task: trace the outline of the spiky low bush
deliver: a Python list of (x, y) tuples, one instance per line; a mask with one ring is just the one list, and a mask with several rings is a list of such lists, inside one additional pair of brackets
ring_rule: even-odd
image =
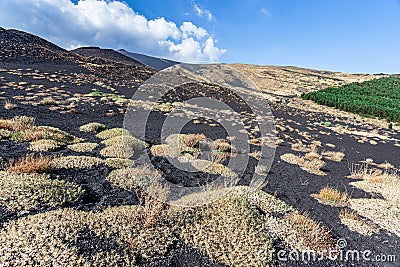
[(121, 128), (114, 128), (106, 130), (105, 130), (97, 134), (96, 136), (101, 139), (109, 139), (115, 137), (125, 135), (123, 136), (130, 135), (131, 135), (129, 131), (125, 129)]
[(12, 132), (10, 130), (4, 129), (0, 129), (0, 139), (4, 138), (8, 138), (10, 137)]
[(237, 174), (227, 167), (221, 164), (213, 162), (206, 160), (197, 159), (190, 162), (190, 164), (197, 170), (206, 173), (217, 175), (219, 175), (231, 178), (237, 178), (238, 176)]
[(28, 150), (36, 152), (43, 152), (50, 151), (54, 151), (60, 148), (61, 147), (59, 143), (56, 141), (54, 140), (43, 139), (33, 142), (31, 142), (29, 147)]
[[(183, 240), (215, 260), (230, 266), (269, 266), (273, 250), (273, 246), (264, 229), (264, 224), (263, 217), (259, 210), (245, 198), (233, 195), (229, 195), (212, 204), (192, 209), (186, 212), (183, 219), (185, 221), (182, 227), (181, 236)], [(260, 251), (262, 251), (262, 257), (260, 257)]]
[(131, 147), (118, 145), (113, 145), (115, 146), (107, 146), (99, 151), (100, 155), (107, 158), (119, 158), (123, 159), (128, 158), (126, 159), (133, 157), (133, 156), (135, 152)]
[(28, 154), (24, 156), (16, 159), (9, 160), (8, 164), (6, 165), (6, 169), (8, 172), (19, 173), (25, 173), (29, 174), (36, 173), (42, 173), (50, 171), (53, 169), (51, 163), (53, 159), (54, 161), (54, 156), (48, 156), (40, 154), (40, 155), (35, 157), (35, 155), (33, 154)]
[(66, 203), (74, 202), (78, 200), (83, 191), (79, 186), (73, 183), (59, 180), (54, 180), (50, 179), (49, 175), (29, 174), (18, 174), (7, 172), (0, 172), (0, 206), (4, 206), (9, 210), (15, 211), (36, 209), (42, 207), (53, 207), (60, 206)]
[(0, 128), (9, 130), (14, 131), (16, 132), (25, 130), (35, 126), (35, 118), (26, 116), (18, 116), (8, 120), (1, 119), (0, 122)]
[(66, 156), (64, 157), (58, 157), (52, 160), (51, 163), (51, 167), (54, 169), (71, 169), (75, 168), (82, 169), (87, 169), (94, 168), (104, 163), (104, 160), (96, 157), (82, 156)]
[(97, 143), (90, 143), (86, 142), (84, 143), (80, 143), (69, 145), (68, 146), (69, 149), (73, 151), (82, 153), (87, 152), (92, 152), (96, 147), (97, 149), (98, 145)]
[(145, 149), (148, 145), (147, 143), (137, 138), (130, 135), (126, 135), (122, 136), (118, 136), (107, 139), (101, 142), (103, 144), (107, 146), (121, 146), (130, 147), (134, 150), (137, 151), (141, 151)]
[(94, 132), (98, 133), (107, 129), (107, 127), (103, 124), (95, 122), (92, 122), (81, 126), (79, 129), (80, 131), (87, 132)]
[[(140, 206), (120, 206), (118, 207), (106, 208), (102, 211), (94, 211), (88, 212), (71, 209), (61, 209), (29, 216), (9, 223), (0, 231), (0, 262), (10, 263), (11, 266), (97, 266), (101, 267), (116, 266), (138, 266), (138, 258), (143, 262), (159, 258), (168, 253), (172, 245), (178, 241), (175, 225), (170, 226), (160, 225), (158, 227), (144, 228), (140, 222)], [(168, 266), (165, 262), (162, 266)]]
[(131, 167), (134, 165), (134, 161), (129, 159), (113, 158), (107, 158), (105, 161), (105, 163), (108, 167), (117, 169), (121, 169), (129, 167)]

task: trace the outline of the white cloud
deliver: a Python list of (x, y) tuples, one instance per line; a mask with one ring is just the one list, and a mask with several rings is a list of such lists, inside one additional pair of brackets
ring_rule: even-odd
[(73, 48), (85, 45), (92, 45), (117, 49), (122, 48), (132, 51), (150, 54), (187, 62), (204, 61), (216, 61), (226, 50), (216, 47), (214, 40), (205, 29), (197, 26), (190, 22), (185, 22), (178, 27), (175, 22), (168, 21), (163, 17), (151, 20), (137, 13), (125, 3), (119, 1), (99, 0), (81, 0), (76, 4), (68, 0), (14, 0), (12, 1), (0, 1), (0, 26), (7, 28), (15, 28), (27, 31), (41, 36), (65, 48)]
[(265, 15), (269, 15), (269, 11), (265, 8), (263, 8), (265, 7), (261, 8), (261, 12)]
[(192, 23), (190, 22), (183, 22), (183, 23), (180, 28), (184, 35), (188, 36), (189, 35), (194, 35), (197, 39), (201, 39), (208, 35), (207, 31), (204, 28), (198, 27)]
[(200, 8), (200, 6), (193, 1), (192, 4), (197, 16), (201, 17), (205, 17), (208, 19), (206, 20), (212, 21), (214, 18), (214, 16), (209, 10)]

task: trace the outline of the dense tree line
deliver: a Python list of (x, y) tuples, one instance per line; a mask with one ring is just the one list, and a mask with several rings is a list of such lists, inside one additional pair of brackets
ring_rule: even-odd
[(316, 103), (337, 108), (342, 110), (351, 112), (366, 116), (373, 116), (397, 122), (400, 122), (400, 78), (394, 77), (387, 78), (376, 79), (360, 83), (356, 82), (338, 87), (331, 87), (313, 92), (305, 93), (300, 96), (304, 99), (312, 100)]

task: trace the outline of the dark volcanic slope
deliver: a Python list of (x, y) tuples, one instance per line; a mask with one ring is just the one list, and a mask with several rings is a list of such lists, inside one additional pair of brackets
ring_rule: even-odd
[(76, 63), (79, 58), (75, 55), (37, 36), (17, 30), (7, 30), (3, 28), (0, 28), (0, 62), (11, 62), (13, 63), (22, 62), (26, 64), (33, 63), (55, 62), (58, 63)]
[(0, 63), (22, 64), (26, 65), (33, 64), (60, 65), (71, 65), (83, 68), (82, 73), (88, 70), (93, 74), (118, 80), (124, 79), (129, 80), (144, 81), (154, 74), (155, 70), (139, 63), (126, 57), (124, 62), (111, 60), (106, 57), (89, 57), (68, 51), (37, 36), (17, 30), (7, 30), (0, 27)]
[(89, 57), (96, 57), (110, 60), (115, 61), (121, 62), (140, 67), (143, 67), (143, 64), (138, 61), (134, 59), (124, 55), (112, 49), (102, 49), (98, 47), (83, 47), (72, 50), (71, 51), (78, 54)]
[(174, 65), (179, 64), (179, 62), (174, 61), (161, 58), (158, 58), (145, 55), (136, 53), (134, 53), (121, 49), (122, 50), (118, 50), (118, 52), (124, 55), (142, 63), (153, 68), (160, 70), (165, 69)]

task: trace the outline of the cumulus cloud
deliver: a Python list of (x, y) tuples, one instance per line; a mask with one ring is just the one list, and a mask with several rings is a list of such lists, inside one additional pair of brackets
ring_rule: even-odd
[(0, 1), (0, 26), (7, 28), (15, 28), (37, 34), (65, 48), (74, 48), (79, 46), (90, 45), (113, 48), (117, 49), (122, 48), (132, 51), (170, 58), (176, 60), (189, 62), (208, 61), (216, 61), (227, 51), (216, 46), (214, 38), (203, 28), (197, 26), (190, 22), (185, 22), (178, 26), (175, 22), (169, 21), (162, 17), (150, 20), (134, 11), (131, 7), (121, 1), (91, 0), (81, 0), (76, 4), (68, 0), (15, 0), (11, 1)]

